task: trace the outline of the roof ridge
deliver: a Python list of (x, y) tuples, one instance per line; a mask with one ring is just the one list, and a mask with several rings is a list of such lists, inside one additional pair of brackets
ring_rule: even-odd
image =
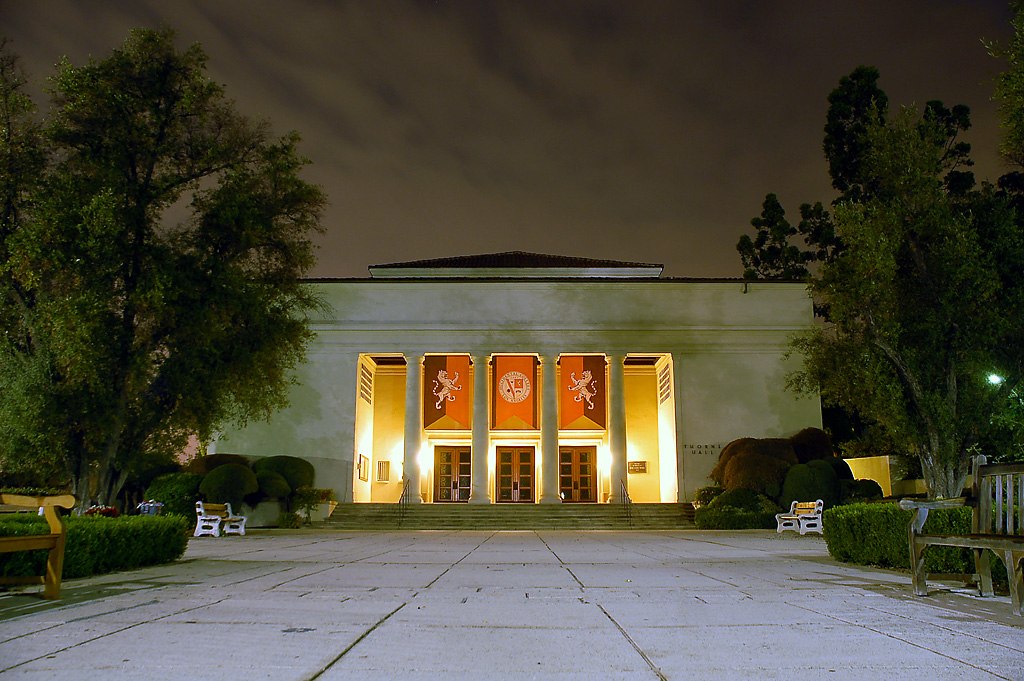
[(455, 256), (371, 265), (369, 269), (386, 268), (574, 268), (663, 268), (662, 264), (634, 262), (540, 253), (516, 250), (509, 251)]

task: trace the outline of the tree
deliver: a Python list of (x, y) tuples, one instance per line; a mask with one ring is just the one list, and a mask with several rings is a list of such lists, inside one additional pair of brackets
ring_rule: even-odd
[(833, 187), (845, 198), (858, 198), (864, 191), (864, 179), (861, 168), (867, 149), (866, 131), (870, 125), (885, 121), (888, 107), (888, 96), (876, 85), (880, 75), (876, 67), (862, 65), (840, 80), (839, 85), (828, 96), (829, 108), (826, 115), (825, 134), (823, 147)]
[[(871, 143), (865, 132), (873, 126), (885, 124), (888, 111), (888, 96), (878, 87), (879, 71), (872, 66), (859, 66), (841, 80), (828, 97), (829, 106), (826, 116), (823, 147), (833, 187), (840, 193), (831, 204), (869, 199), (875, 190), (872, 177), (863, 168)], [(800, 205), (801, 220), (796, 229), (784, 234), (781, 223), (766, 222), (768, 201), (766, 197), (764, 214), (751, 222), (758, 232), (754, 240), (744, 234), (737, 245), (744, 268), (744, 278), (778, 279), (803, 277), (782, 276), (795, 271), (789, 263), (798, 263), (804, 267), (829, 262), (841, 252), (843, 244), (836, 234), (831, 214), (819, 203)], [(970, 109), (963, 104), (947, 109), (940, 100), (928, 101), (920, 125), (929, 125), (943, 133), (943, 157), (946, 187), (951, 193), (965, 194), (974, 187), (974, 174), (961, 169), (973, 165), (969, 157), (970, 145), (960, 140), (959, 135), (970, 127)], [(772, 214), (785, 215), (774, 195), (769, 195), (775, 203)], [(791, 239), (798, 234), (804, 245), (798, 246)], [(828, 306), (817, 307), (817, 312), (824, 313)], [(776, 225), (769, 229), (766, 224)]]
[(314, 261), (310, 232), (318, 231), (324, 194), (298, 176), (306, 161), (297, 154), (297, 134), (271, 139), (267, 125), (246, 120), (205, 73), (206, 57), (198, 45), (177, 51), (172, 31), (137, 30), (108, 58), (78, 68), (63, 60), (52, 82), (54, 108), (45, 128), (35, 123), (13, 58), (5, 51), (2, 74), (4, 165), (0, 179), (5, 204), (0, 242), (0, 314), (5, 328), (0, 348), (0, 435), (0, 460), (6, 468), (44, 452), (60, 461), (81, 504), (111, 502), (133, 468), (180, 449), (191, 433), (207, 439), (223, 422), (263, 418), (285, 403), (289, 371), (301, 359), (310, 334), (303, 316), (319, 303), (298, 280)]
[(808, 255), (790, 242), (790, 237), (797, 235), (797, 229), (791, 226), (785, 217), (785, 212), (775, 194), (768, 194), (765, 198), (761, 216), (750, 221), (756, 232), (756, 236), (753, 240), (747, 235), (742, 235), (737, 246), (744, 268), (743, 278), (748, 279), (781, 279), (798, 280), (806, 278), (809, 273), (805, 264), (809, 259)]
[(1010, 204), (990, 186), (968, 196), (948, 191), (947, 175), (962, 159), (949, 152), (949, 128), (939, 116), (906, 110), (890, 123), (876, 122), (867, 127), (860, 179), (871, 191), (835, 207), (835, 229), (845, 249), (812, 280), (812, 291), (830, 304), (829, 324), (798, 339), (793, 346), (806, 357), (804, 369), (791, 377), (791, 385), (803, 391), (821, 391), (822, 397), (878, 422), (919, 456), (930, 494), (941, 497), (959, 496), (966, 475), (970, 453), (1005, 400), (987, 379), (997, 357), (1009, 355), (1006, 366), (1020, 366), (1022, 346), (1007, 346), (1021, 331), (1014, 304), (1021, 294), (1021, 283), (1002, 279), (1001, 273), (1024, 256), (1024, 244)]

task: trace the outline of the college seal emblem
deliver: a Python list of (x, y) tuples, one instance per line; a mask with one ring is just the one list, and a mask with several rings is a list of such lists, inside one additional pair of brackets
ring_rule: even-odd
[(516, 371), (510, 371), (501, 376), (498, 382), (498, 392), (505, 401), (511, 403), (521, 403), (529, 397), (531, 390), (531, 383), (528, 377), (523, 373)]

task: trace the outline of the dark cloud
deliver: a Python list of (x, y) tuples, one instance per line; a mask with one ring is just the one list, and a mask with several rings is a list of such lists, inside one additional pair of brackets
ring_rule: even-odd
[(244, 112), (271, 120), (278, 131), (299, 130), (311, 159), (310, 178), (324, 185), (331, 200), (317, 276), (362, 276), (367, 264), (486, 251), (525, 250), (666, 263), (669, 275), (736, 276), (740, 270), (733, 246), (768, 192), (776, 192), (794, 215), (800, 202), (832, 199), (821, 146), (827, 93), (858, 64), (878, 65), (892, 104), (967, 103), (973, 111), (972, 141), (979, 175), (994, 179), (1003, 169), (995, 153), (999, 124), (990, 95), (1000, 63), (987, 55), (980, 39), (1007, 39), (1010, 14), (1005, 3), (932, 0), (843, 2), (530, 1), (400, 2), (348, 3), (244, 1), (195, 2), (50, 0), (44, 3), (0, 3), (0, 23), (37, 80), (65, 53), (74, 63), (108, 54), (133, 26), (171, 25), (185, 43), (199, 41), (210, 56), (209, 70)]

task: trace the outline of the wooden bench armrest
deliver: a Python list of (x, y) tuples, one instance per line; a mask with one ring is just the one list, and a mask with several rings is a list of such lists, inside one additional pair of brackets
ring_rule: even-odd
[(51, 531), (50, 535), (11, 536), (3, 538), (0, 542), (5, 552), (13, 552), (35, 550), (48, 550), (45, 572), (42, 576), (18, 577), (0, 577), (0, 584), (41, 584), (45, 587), (42, 594), (45, 599), (58, 599), (60, 595), (67, 527), (65, 518), (58, 516), (57, 507), (71, 509), (76, 503), (73, 495), (52, 495), (36, 496), (4, 493), (0, 493), (0, 504), (30, 508), (42, 508), (44, 516)]
[(901, 499), (899, 502), (899, 507), (904, 510), (913, 510), (922, 509), (931, 510), (957, 508), (967, 505), (967, 500), (964, 496), (959, 498), (926, 500), (912, 499)]
[(34, 496), (5, 493), (0, 493), (0, 504), (30, 508), (43, 508), (43, 513), (52, 534), (66, 534), (66, 522), (57, 515), (56, 508), (60, 507), (68, 509), (73, 508), (75, 504), (75, 497), (69, 494), (59, 495)]

